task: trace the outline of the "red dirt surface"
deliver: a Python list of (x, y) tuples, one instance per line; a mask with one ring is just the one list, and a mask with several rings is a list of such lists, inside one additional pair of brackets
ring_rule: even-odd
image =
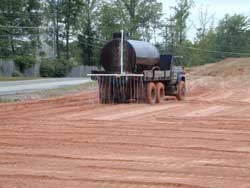
[[(193, 188), (250, 188), (250, 92), (248, 70), (250, 63), (250, 59), (228, 59), (217, 64), (198, 67), (189, 70), (188, 77), (188, 89), (189, 95), (184, 102), (169, 100), (160, 105), (151, 106), (146, 104), (108, 105), (98, 105), (96, 99), (98, 94), (88, 92), (73, 96), (44, 100), (0, 105), (0, 188), (60, 188), (64, 187), (109, 188)], [(217, 71), (223, 69), (223, 73)]]

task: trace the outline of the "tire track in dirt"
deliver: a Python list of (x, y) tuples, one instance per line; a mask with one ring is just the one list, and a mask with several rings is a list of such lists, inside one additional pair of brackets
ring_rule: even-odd
[[(245, 80), (249, 79), (243, 75), (236, 78), (216, 75), (218, 71), (216, 65), (211, 65), (205, 68), (201, 66), (191, 70), (187, 76), (190, 90), (186, 101), (180, 102), (172, 100), (156, 106), (149, 106), (145, 104), (105, 105), (97, 104), (97, 93), (88, 92), (77, 95), (29, 102), (20, 102), (16, 104), (0, 104), (0, 187), (40, 188), (49, 187), (53, 188), (66, 187), (75, 187), (98, 188), (102, 187), (113, 188), (141, 187), (145, 188), (160, 187), (201, 188), (247, 188), (250, 184), (250, 103), (248, 99), (250, 92), (249, 87), (242, 85), (241, 79)], [(225, 61), (219, 64), (220, 68), (224, 66)], [(246, 60), (239, 60), (239, 65)], [(226, 74), (230, 73), (227, 69)]]

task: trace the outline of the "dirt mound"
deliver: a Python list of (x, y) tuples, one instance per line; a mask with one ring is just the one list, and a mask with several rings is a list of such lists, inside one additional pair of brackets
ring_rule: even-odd
[(221, 77), (240, 76), (246, 75), (250, 73), (250, 58), (228, 58), (216, 63), (212, 64), (208, 64), (203, 66), (196, 67), (191, 69), (191, 74), (198, 76), (206, 76)]
[[(230, 92), (237, 93), (235, 92), (241, 93), (242, 97), (243, 98), (234, 100), (244, 100), (244, 97), (250, 94), (250, 88), (248, 87), (250, 83), (250, 58), (228, 58), (217, 63), (204, 65), (205, 66), (200, 66), (189, 69), (188, 74), (188, 90), (189, 96), (193, 97), (197, 95), (220, 95), (221, 97), (228, 98), (224, 95)], [(232, 96), (227, 96), (230, 97)]]

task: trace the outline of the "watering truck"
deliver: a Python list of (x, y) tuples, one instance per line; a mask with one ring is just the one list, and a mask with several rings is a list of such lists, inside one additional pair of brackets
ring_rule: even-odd
[(106, 43), (102, 49), (100, 62), (104, 70), (105, 71), (92, 71), (92, 74), (87, 75), (98, 81), (99, 91), (99, 97), (100, 103), (107, 104), (115, 103), (115, 104), (132, 102), (153, 104), (162, 102), (166, 96), (176, 96), (177, 100), (182, 100), (185, 98), (186, 90), (186, 79), (184, 69), (182, 66), (176, 66), (177, 57), (170, 55), (160, 55), (156, 47), (149, 43), (144, 41), (128, 40), (128, 36), (124, 36), (123, 31), (120, 33), (113, 34), (113, 40)]

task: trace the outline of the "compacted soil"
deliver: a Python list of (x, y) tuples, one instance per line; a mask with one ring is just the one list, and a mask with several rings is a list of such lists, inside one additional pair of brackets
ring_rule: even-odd
[(185, 101), (178, 101), (170, 98), (160, 105), (134, 104), (112, 105), (98, 105), (96, 88), (73, 96), (0, 105), (0, 188), (72, 188), (76, 187), (97, 188), (211, 188), (250, 188), (250, 92), (249, 75), (250, 59), (228, 59), (215, 64), (188, 69), (187, 80), (188, 95)]

